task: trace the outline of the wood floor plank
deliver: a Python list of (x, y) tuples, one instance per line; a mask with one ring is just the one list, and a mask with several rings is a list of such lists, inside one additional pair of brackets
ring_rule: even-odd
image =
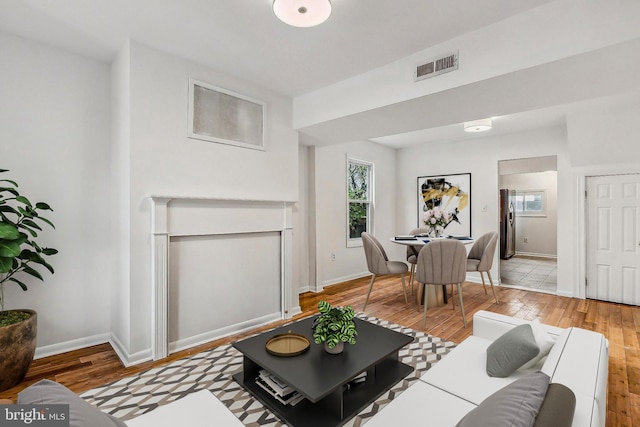
[[(409, 296), (409, 302), (405, 304), (399, 277), (384, 276), (376, 279), (367, 308), (366, 314), (421, 331), (458, 343), (472, 334), (472, 314), (478, 310), (485, 310), (531, 320), (538, 318), (541, 322), (565, 328), (573, 326), (602, 332), (610, 342), (610, 355), (607, 408), (607, 427), (640, 427), (640, 308), (592, 300), (582, 300), (504, 287), (495, 287), (501, 303), (496, 304), (491, 291), (485, 294), (481, 284), (469, 283), (463, 284), (463, 297), (468, 325), (464, 329), (459, 306), (453, 311), (450, 305), (428, 309), (427, 326), (423, 327), (423, 310), (415, 303), (415, 297)], [(9, 390), (0, 393), (0, 398), (15, 398), (18, 392), (35, 381), (44, 378), (56, 380), (78, 393), (170, 362), (253, 334), (286, 323), (281, 320), (254, 330), (228, 337), (171, 355), (165, 359), (126, 368), (120, 362), (115, 352), (108, 343), (34, 361), (23, 383)], [(300, 296), (301, 313), (294, 320), (316, 313), (318, 301), (325, 300), (335, 305), (351, 305), (361, 313), (370, 279), (365, 277), (330, 286), (320, 293), (305, 293)]]
[(640, 394), (636, 393), (631, 393), (629, 397), (630, 398), (631, 414), (630, 419), (634, 420), (636, 424), (635, 423), (636, 426), (639, 421), (640, 423)]
[(608, 398), (607, 405), (609, 410), (622, 415), (631, 417), (631, 411), (629, 395), (629, 386), (624, 359), (610, 358), (609, 363)]

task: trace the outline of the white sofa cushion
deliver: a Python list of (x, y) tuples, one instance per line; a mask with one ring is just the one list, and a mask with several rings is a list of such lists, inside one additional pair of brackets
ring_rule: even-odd
[(444, 358), (433, 368), (428, 371), (419, 379), (429, 384), (458, 396), (476, 405), (480, 404), (485, 398), (519, 378), (536, 370), (518, 370), (510, 376), (505, 378), (490, 377), (486, 371), (486, 351), (492, 341), (478, 337), (472, 336), (466, 339)]
[(147, 413), (126, 421), (127, 427), (170, 427), (181, 426), (198, 427), (243, 426), (243, 423), (219, 400), (209, 390), (200, 390), (200, 391), (190, 394), (178, 400), (159, 407)]
[(434, 387), (421, 381), (416, 382), (386, 406), (364, 425), (368, 427), (413, 426), (421, 425), (428, 426), (455, 426), (465, 414), (474, 409), (474, 405), (456, 396)]

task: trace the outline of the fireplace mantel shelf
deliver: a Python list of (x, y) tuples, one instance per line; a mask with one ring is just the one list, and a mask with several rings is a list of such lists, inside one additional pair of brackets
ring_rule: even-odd
[(146, 197), (153, 200), (168, 200), (203, 201), (237, 202), (266, 203), (297, 203), (298, 200), (267, 199), (249, 198), (234, 198), (230, 197), (208, 196), (184, 195), (150, 195)]

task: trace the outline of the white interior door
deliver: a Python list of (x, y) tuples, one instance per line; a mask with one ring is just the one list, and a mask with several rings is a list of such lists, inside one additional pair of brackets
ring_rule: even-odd
[(587, 177), (587, 297), (602, 300), (635, 305), (640, 305), (640, 174)]

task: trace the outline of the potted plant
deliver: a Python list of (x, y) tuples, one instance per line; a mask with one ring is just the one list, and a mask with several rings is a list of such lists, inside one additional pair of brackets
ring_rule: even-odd
[[(52, 210), (48, 204), (41, 202), (33, 204), (19, 193), (17, 182), (7, 179), (0, 179), (0, 391), (10, 388), (22, 381), (33, 359), (35, 352), (37, 325), (37, 315), (35, 311), (24, 309), (4, 311), (4, 286), (10, 283), (16, 284), (26, 291), (27, 287), (22, 276), (27, 275), (43, 280), (41, 273), (33, 267), (39, 265), (53, 273), (53, 269), (44, 258), (56, 254), (56, 249), (43, 247), (35, 241), (43, 223), (55, 228), (51, 221), (41, 216), (39, 212)], [(0, 174), (8, 171), (0, 168)]]
[(344, 348), (344, 343), (355, 344), (357, 333), (354, 320), (355, 313), (352, 306), (340, 307), (334, 307), (326, 301), (320, 301), (318, 307), (320, 314), (314, 321), (313, 326), (313, 337), (316, 344), (324, 343), (326, 351), (332, 354), (337, 354), (342, 352)]

